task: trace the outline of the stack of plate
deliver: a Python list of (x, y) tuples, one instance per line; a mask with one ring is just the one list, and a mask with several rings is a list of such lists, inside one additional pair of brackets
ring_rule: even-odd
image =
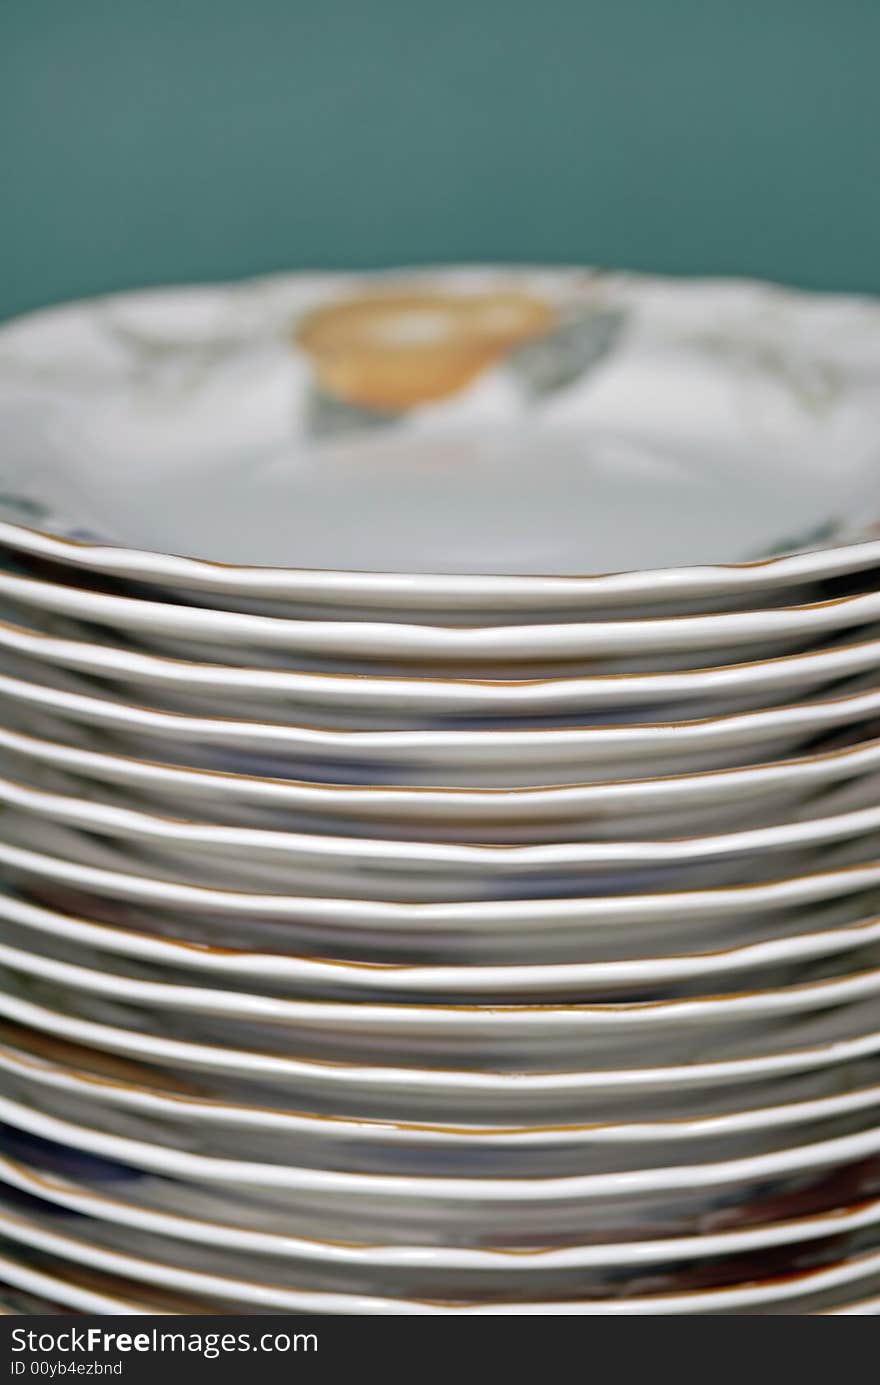
[(579, 1314), (875, 1313), (880, 1291), (880, 545), (880, 306), (723, 281), (680, 283), (588, 272), (466, 269), (376, 276), (292, 276), (231, 287), (146, 292), (34, 314), (0, 332), (2, 454), (0, 748), (0, 1076), (0, 1278), (6, 1311)]

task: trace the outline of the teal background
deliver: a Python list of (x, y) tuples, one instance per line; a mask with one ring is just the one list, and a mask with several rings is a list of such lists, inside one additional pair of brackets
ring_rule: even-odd
[(530, 0), (106, 0), (4, 0), (0, 8), (0, 186), (3, 194), (0, 316), (56, 299), (132, 285), (307, 266), (373, 265), (458, 259), (575, 261), (686, 273), (746, 273), (812, 286), (880, 290), (880, 4), (873, 0)]

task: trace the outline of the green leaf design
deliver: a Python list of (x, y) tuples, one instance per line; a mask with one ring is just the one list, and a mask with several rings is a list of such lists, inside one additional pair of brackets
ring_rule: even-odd
[(30, 523), (44, 521), (50, 512), (48, 506), (31, 498), (12, 493), (0, 493), (0, 511), (10, 512), (16, 520)]
[(309, 393), (306, 406), (306, 428), (308, 437), (316, 439), (328, 439), (368, 430), (382, 430), (394, 425), (400, 416), (393, 413), (366, 409), (332, 397), (314, 387)]
[(842, 528), (841, 520), (827, 520), (805, 533), (801, 533), (776, 542), (769, 549), (765, 549), (753, 556), (752, 561), (760, 561), (782, 556), (789, 553), (816, 548), (829, 543)]
[(568, 320), (547, 336), (525, 344), (510, 355), (506, 363), (525, 392), (537, 400), (550, 396), (577, 383), (614, 350), (621, 334), (626, 315), (620, 308), (596, 308)]

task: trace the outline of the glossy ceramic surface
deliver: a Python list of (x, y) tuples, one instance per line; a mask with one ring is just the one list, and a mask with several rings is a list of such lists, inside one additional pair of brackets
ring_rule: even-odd
[[(283, 276), (236, 286), (154, 291), (37, 313), (3, 329), (2, 348), (7, 540), (56, 559), (187, 588), (309, 601), (579, 605), (765, 586), (877, 561), (864, 500), (872, 491), (880, 326), (871, 301), (806, 295), (755, 284), (664, 280), (581, 271), (476, 268), (373, 276)], [(295, 564), (301, 571), (231, 568), (162, 556), (175, 551), (230, 563)], [(48, 534), (81, 540), (83, 528), (123, 550), (53, 541)], [(223, 504), (203, 504), (207, 477), (222, 482)], [(587, 578), (566, 575), (627, 568), (666, 570)], [(105, 484), (123, 461), (125, 492)], [(176, 504), (163, 503), (173, 477)]]
[(241, 285), (150, 291), (47, 311), (0, 328), (0, 1260), (0, 1312), (580, 1315), (875, 1314), (880, 1288), (880, 518), (875, 477), (880, 433), (880, 308), (866, 301), (725, 282), (677, 282), (583, 270), (465, 269), (366, 275), (283, 276)]

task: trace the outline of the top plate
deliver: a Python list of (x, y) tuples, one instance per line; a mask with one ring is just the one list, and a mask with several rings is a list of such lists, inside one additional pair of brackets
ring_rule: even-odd
[(313, 600), (500, 605), (587, 605), (633, 597), (647, 600), (775, 585), (880, 562), (875, 474), (880, 446), (880, 304), (849, 297), (808, 295), (750, 282), (670, 281), (576, 270), (473, 268), (355, 276), (284, 276), (232, 286), (153, 290), (35, 313), (0, 329), (0, 412), (5, 440), (0, 472), (0, 541), (29, 552), (109, 573), (199, 589)]

